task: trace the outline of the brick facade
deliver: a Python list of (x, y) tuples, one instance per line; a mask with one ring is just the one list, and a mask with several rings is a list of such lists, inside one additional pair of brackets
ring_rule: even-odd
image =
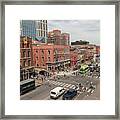
[(20, 37), (20, 78), (21, 82), (23, 80), (29, 79), (33, 73), (33, 68), (32, 53), (32, 39), (28, 37)]
[(61, 45), (45, 44), (33, 44), (32, 48), (33, 50), (33, 63), (35, 67), (37, 67), (49, 70), (49, 71), (53, 70), (57, 70), (60, 66), (65, 67), (66, 64), (70, 64), (70, 48), (69, 46)]
[(48, 41), (46, 42), (51, 43), (53, 43), (55, 45), (69, 45), (70, 43), (70, 34), (66, 33), (62, 33), (61, 30), (52, 30), (54, 31), (50, 31), (48, 34)]

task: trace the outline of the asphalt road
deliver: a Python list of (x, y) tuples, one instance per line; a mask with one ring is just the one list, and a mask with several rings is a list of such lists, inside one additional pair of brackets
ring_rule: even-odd
[[(89, 76), (82, 77), (81, 75), (73, 76), (69, 76), (71, 75), (63, 77), (62, 77), (58, 79), (49, 80), (49, 82), (46, 81), (44, 84), (39, 87), (38, 87), (34, 90), (30, 91), (30, 92), (20, 96), (20, 99), (23, 100), (52, 100), (54, 99), (50, 99), (50, 94), (49, 96), (50, 90), (51, 90), (58, 86), (61, 86), (67, 89), (72, 88), (74, 88), (75, 85), (79, 83), (82, 83), (85, 87), (85, 83), (88, 81), (92, 82), (95, 86), (96, 84), (96, 88), (95, 90), (91, 95), (87, 95), (87, 91), (83, 92), (84, 93), (79, 93), (79, 90), (77, 96), (75, 96), (74, 100), (99, 100), (100, 98), (100, 82), (99, 78), (91, 77), (92, 76), (88, 77)], [(57, 99), (58, 100), (62, 100), (62, 96)]]

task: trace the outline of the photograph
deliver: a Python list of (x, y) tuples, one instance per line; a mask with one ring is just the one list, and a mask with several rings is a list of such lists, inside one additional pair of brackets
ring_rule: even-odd
[(96, 20), (91, 20), (20, 20), (20, 43), (20, 79), (20, 100), (100, 100), (100, 20)]
[(118, 72), (119, 70), (118, 66), (119, 62), (118, 56), (119, 50), (119, 10), (120, 6), (119, 2), (106, 2), (98, 1), (94, 2), (76, 1), (74, 2), (69, 0), (67, 1), (60, 1), (56, 2), (52, 1), (37, 1), (3, 2), (2, 11), (2, 19), (1, 23), (3, 28), (1, 32), (2, 38), (2, 44), (1, 48), (3, 51), (2, 64), (4, 73), (2, 73), (2, 86), (1, 84), (2, 94), (1, 101), (2, 107), (2, 114), (3, 118), (12, 119), (113, 119), (117, 119), (119, 110), (119, 76)]

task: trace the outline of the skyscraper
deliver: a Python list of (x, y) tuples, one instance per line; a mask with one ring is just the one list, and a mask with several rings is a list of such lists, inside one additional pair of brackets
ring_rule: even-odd
[(21, 20), (20, 23), (21, 36), (26, 36), (31, 37), (34, 41), (35, 39), (40, 41), (44, 43), (45, 42), (47, 42), (47, 20)]
[(38, 40), (42, 40), (46, 42), (47, 42), (47, 20), (36, 20), (36, 37)]
[(30, 37), (33, 39), (35, 39), (36, 35), (36, 31), (35, 22), (34, 20), (24, 20), (20, 21), (20, 24), (21, 36), (25, 36)]

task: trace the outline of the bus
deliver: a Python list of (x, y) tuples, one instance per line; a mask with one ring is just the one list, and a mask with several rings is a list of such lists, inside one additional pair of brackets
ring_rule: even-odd
[(89, 68), (88, 65), (81, 65), (80, 72), (80, 74), (86, 74), (84, 73), (88, 72)]
[(35, 80), (33, 79), (29, 79), (21, 81), (20, 82), (20, 95), (22, 95), (34, 89), (35, 89)]

